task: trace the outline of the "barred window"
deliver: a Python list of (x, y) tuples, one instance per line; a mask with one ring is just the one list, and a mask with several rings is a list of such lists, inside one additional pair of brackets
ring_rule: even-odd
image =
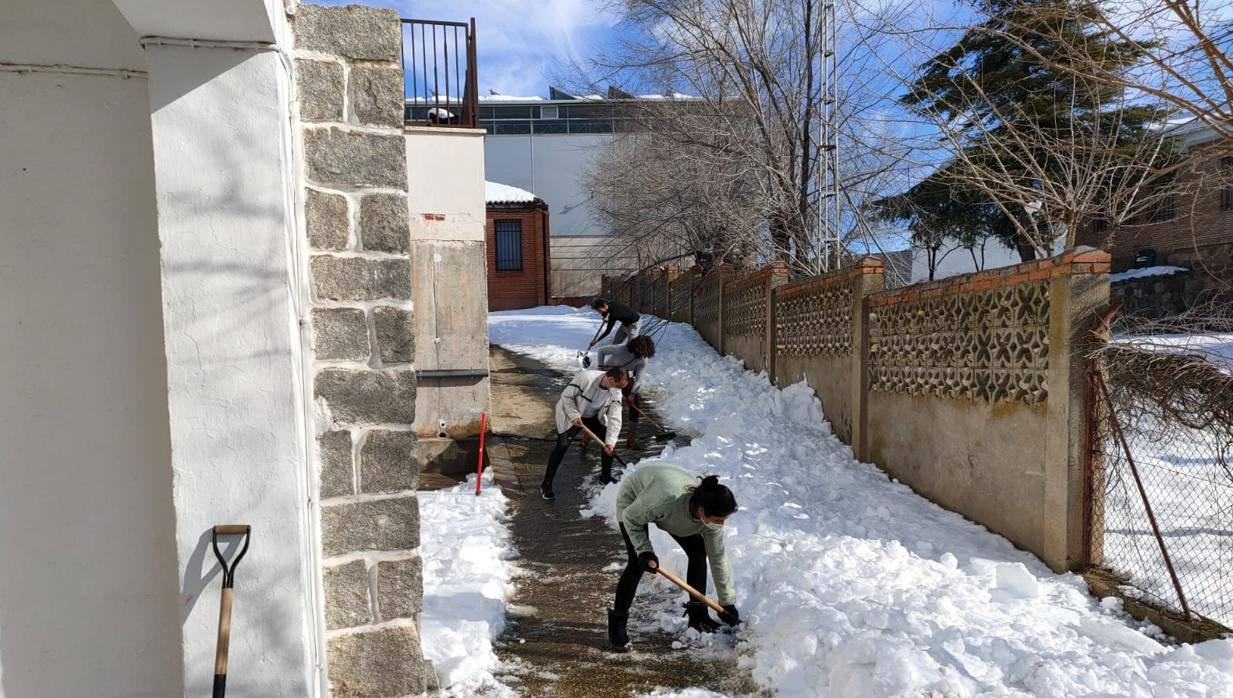
[(496, 271), (521, 271), (523, 267), (522, 242), (522, 228), (520, 220), (494, 220), (496, 252)]

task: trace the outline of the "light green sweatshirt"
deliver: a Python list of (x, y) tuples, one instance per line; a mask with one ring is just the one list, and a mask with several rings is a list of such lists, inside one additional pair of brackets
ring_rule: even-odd
[(642, 466), (622, 480), (616, 503), (617, 519), (623, 523), (636, 552), (654, 552), (648, 536), (648, 524), (653, 523), (662, 530), (679, 537), (702, 535), (720, 605), (735, 604), (735, 591), (731, 571), (726, 558), (722, 530), (711, 529), (691, 514), (688, 505), (692, 488), (699, 484), (699, 478), (678, 466), (664, 462)]

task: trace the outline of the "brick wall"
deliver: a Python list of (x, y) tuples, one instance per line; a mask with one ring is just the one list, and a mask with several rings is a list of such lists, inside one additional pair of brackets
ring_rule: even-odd
[[(545, 263), (550, 251), (545, 249), (546, 231), (546, 216), (542, 202), (522, 207), (500, 207), (490, 206), (487, 211), (486, 232), (487, 240), (488, 288), (488, 310), (500, 310), (526, 308), (547, 304), (551, 295), (551, 289), (547, 287), (550, 276), (550, 265), (546, 274)], [(522, 232), (522, 271), (497, 271), (496, 264), (495, 220), (516, 220), (521, 222)]]

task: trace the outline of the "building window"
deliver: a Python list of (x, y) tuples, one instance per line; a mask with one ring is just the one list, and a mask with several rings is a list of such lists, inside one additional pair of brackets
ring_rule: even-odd
[(523, 267), (522, 242), (522, 226), (520, 220), (494, 220), (496, 255), (496, 271), (521, 271)]
[(1175, 199), (1172, 194), (1161, 194), (1156, 202), (1152, 204), (1148, 216), (1149, 222), (1162, 222), (1172, 220), (1176, 215), (1176, 208)]
[(1221, 210), (1226, 211), (1233, 210), (1233, 158), (1222, 158), (1221, 163)]

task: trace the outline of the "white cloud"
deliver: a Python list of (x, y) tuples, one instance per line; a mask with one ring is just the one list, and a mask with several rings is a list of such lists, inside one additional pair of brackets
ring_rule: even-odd
[(471, 17), (476, 18), (479, 73), (481, 94), (492, 88), (504, 94), (546, 95), (548, 78), (555, 67), (568, 65), (571, 58), (584, 57), (589, 53), (591, 42), (603, 39), (618, 21), (618, 17), (608, 10), (600, 0), (458, 0), (448, 3), (430, 0), (367, 0), (399, 11), (404, 18), (463, 21)]

